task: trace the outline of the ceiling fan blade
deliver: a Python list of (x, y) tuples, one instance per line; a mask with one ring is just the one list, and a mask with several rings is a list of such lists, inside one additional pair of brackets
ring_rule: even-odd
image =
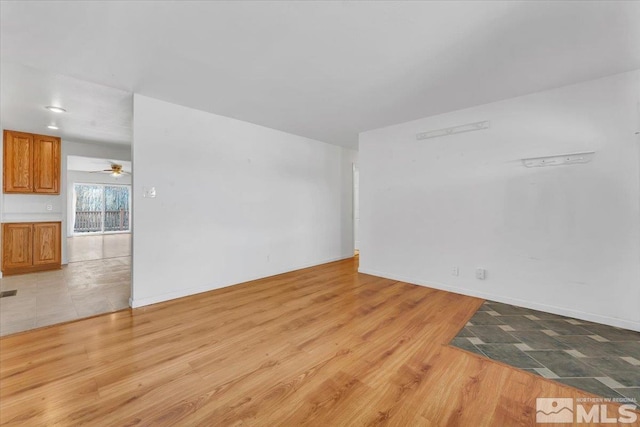
[[(123, 170), (120, 168), (113, 167), (110, 169), (98, 170), (94, 171), (90, 171), (90, 173), (96, 173), (111, 174), (114, 176), (125, 175), (131, 175), (131, 172)], [(119, 165), (114, 165), (117, 166)]]

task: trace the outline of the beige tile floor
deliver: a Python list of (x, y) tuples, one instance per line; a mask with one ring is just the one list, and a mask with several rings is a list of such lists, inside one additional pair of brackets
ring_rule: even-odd
[(131, 233), (120, 233), (118, 234), (96, 235), (82, 235), (73, 237), (67, 239), (68, 249), (68, 259), (70, 263), (81, 261), (119, 257), (131, 255)]
[[(130, 292), (131, 257), (129, 255), (102, 259), (74, 262), (68, 264), (60, 270), (5, 277), (0, 280), (0, 291), (17, 290), (17, 296), (0, 298), (0, 336), (40, 327), (127, 308)], [(84, 236), (79, 239), (88, 239), (103, 240), (101, 236)], [(70, 256), (72, 251), (70, 246)]]

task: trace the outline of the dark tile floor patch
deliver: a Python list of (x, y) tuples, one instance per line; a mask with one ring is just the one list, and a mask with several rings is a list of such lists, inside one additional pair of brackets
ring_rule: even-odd
[(636, 405), (640, 407), (638, 404), (640, 401), (640, 388), (620, 388), (616, 389), (613, 389), (623, 396), (630, 399), (635, 399), (636, 403)]
[(475, 337), (475, 335), (469, 330), (465, 327), (457, 334), (457, 337)]
[(483, 325), (479, 326), (470, 326), (466, 328), (484, 343), (517, 343), (520, 341), (510, 334), (506, 332), (498, 326), (490, 325)]
[(617, 398), (626, 397), (605, 385), (601, 382), (592, 378), (558, 378), (556, 381), (603, 397), (610, 398)]
[(486, 355), (490, 358), (510, 365), (519, 368), (542, 368), (543, 366), (535, 360), (530, 357), (527, 353), (519, 350), (518, 348), (511, 344), (481, 344), (476, 346)]
[(534, 330), (525, 330), (521, 331), (514, 331), (509, 333), (520, 341), (520, 342), (525, 344), (533, 350), (559, 350), (570, 349), (570, 346), (557, 340), (543, 332)]
[(613, 342), (626, 341), (631, 341), (640, 342), (640, 333), (638, 332), (620, 329), (613, 328), (608, 326), (599, 325), (588, 326), (588, 329), (598, 335), (603, 337), (608, 340)]
[(500, 325), (505, 324), (500, 320), (499, 316), (493, 316), (486, 312), (477, 312), (469, 321), (474, 325)]
[(619, 350), (616, 344), (609, 342), (601, 342), (589, 336), (556, 336), (555, 339), (560, 342), (565, 344), (570, 348), (574, 349), (588, 357), (611, 356), (623, 356), (627, 353), (621, 349)]
[(513, 315), (508, 315), (504, 316), (495, 316), (495, 318), (499, 319), (502, 323), (510, 326), (513, 330), (518, 331), (526, 331), (537, 330), (539, 327), (538, 323), (523, 316)]
[(557, 375), (562, 378), (582, 378), (589, 377), (594, 378), (606, 376), (597, 368), (591, 365), (581, 362), (579, 358), (574, 357), (562, 350), (546, 350), (544, 351), (529, 351), (525, 352)]
[(571, 324), (564, 320), (542, 320), (537, 323), (539, 323), (546, 328), (545, 329), (554, 331), (557, 335), (569, 335), (574, 336), (585, 335), (589, 336), (594, 334), (594, 333), (578, 325)]
[(496, 302), (488, 301), (481, 306), (468, 323), (450, 343), (454, 346), (507, 364), (531, 373), (607, 398), (629, 398), (640, 408), (640, 333), (636, 332)]
[(451, 345), (453, 345), (459, 348), (461, 348), (467, 351), (478, 354), (482, 356), (486, 356), (482, 351), (473, 344), (470, 341), (463, 337), (457, 337), (452, 340)]

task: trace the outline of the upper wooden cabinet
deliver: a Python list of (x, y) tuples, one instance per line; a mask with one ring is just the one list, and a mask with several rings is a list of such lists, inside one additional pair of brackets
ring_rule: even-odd
[(59, 194), (60, 186), (60, 139), (55, 137), (39, 135), (34, 135), (34, 164), (33, 168), (34, 178), (33, 188), (35, 193)]
[(3, 180), (5, 193), (29, 193), (33, 192), (33, 159), (34, 135), (25, 133), (9, 131), (4, 131), (4, 159)]
[(60, 138), (56, 137), (4, 130), (4, 152), (3, 185), (5, 193), (60, 194), (60, 170), (61, 148)]

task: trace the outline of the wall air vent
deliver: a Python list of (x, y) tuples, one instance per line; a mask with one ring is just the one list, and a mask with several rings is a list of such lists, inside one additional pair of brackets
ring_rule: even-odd
[(490, 121), (481, 121), (452, 127), (435, 130), (419, 133), (415, 136), (417, 140), (421, 140), (445, 136), (474, 131), (488, 129), (490, 128)]
[(534, 167), (552, 166), (584, 163), (587, 163), (591, 161), (595, 152), (591, 151), (589, 152), (584, 152), (541, 157), (522, 159), (523, 165), (529, 168)]

